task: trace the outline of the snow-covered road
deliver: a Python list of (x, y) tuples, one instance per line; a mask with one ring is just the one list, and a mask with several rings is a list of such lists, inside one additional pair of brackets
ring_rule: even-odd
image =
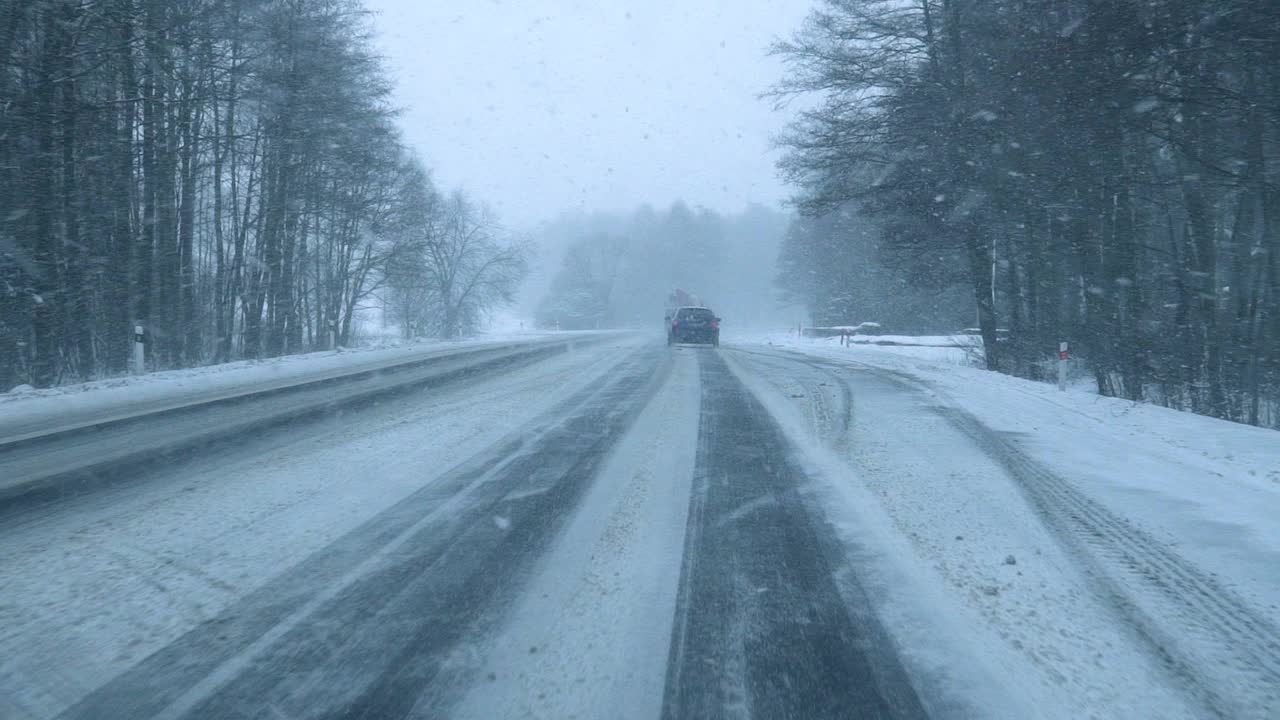
[(645, 336), (605, 341), (499, 373), (420, 391), (201, 453), (127, 481), (35, 509), (0, 530), (0, 718), (457, 717), (461, 718), (1274, 717), (1280, 712), (1280, 661), (1275, 608), (1242, 599), (1195, 562), (1036, 459), (963, 407), (883, 369), (759, 345), (670, 349)]

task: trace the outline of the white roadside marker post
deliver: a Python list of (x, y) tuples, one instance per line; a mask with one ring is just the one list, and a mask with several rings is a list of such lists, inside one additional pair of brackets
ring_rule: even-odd
[(1066, 386), (1067, 366), (1069, 358), (1068, 347), (1068, 342), (1060, 342), (1059, 353), (1059, 360), (1057, 366), (1058, 389), (1065, 392)]
[(133, 374), (140, 375), (145, 373), (145, 334), (143, 325), (135, 325), (134, 330), (134, 339), (132, 365)]

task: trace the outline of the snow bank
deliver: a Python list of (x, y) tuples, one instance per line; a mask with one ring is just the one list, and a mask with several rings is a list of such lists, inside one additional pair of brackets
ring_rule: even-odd
[(1280, 509), (1280, 433), (1152, 405), (1099, 396), (1083, 384), (1058, 392), (1057, 387), (971, 367), (960, 354), (937, 357), (928, 352), (937, 348), (845, 346), (779, 334), (754, 337), (756, 342), (888, 371), (920, 386), (943, 404), (964, 409), (992, 430), (1014, 439), (1020, 449), (1110, 509), (1170, 544), (1180, 554), (1217, 576), (1222, 583), (1280, 624)]
[(982, 357), (982, 339), (973, 335), (908, 336), (902, 335), (855, 335), (844, 338), (839, 336), (825, 337), (796, 337), (794, 330), (789, 332), (725, 335), (725, 341), (759, 343), (804, 350), (822, 350), (845, 351), (845, 344), (876, 348), (885, 352), (950, 365), (980, 365)]
[(45, 389), (36, 389), (23, 385), (0, 395), (0, 439), (48, 431), (53, 428), (103, 421), (111, 418), (156, 411), (160, 409), (337, 376), (363, 370), (377, 369), (436, 355), (512, 342), (531, 341), (553, 337), (548, 333), (529, 332), (487, 335), (463, 341), (426, 340), (407, 342), (388, 341), (370, 348), (334, 350), (260, 360), (249, 360), (187, 369), (157, 372), (138, 376), (124, 376)]
[[(872, 595), (921, 681), (941, 689), (964, 688), (947, 716), (1128, 717), (1276, 717), (1277, 642), (1280, 637), (1280, 510), (1280, 437), (1275, 432), (1095, 395), (1081, 386), (1061, 393), (1056, 387), (867, 345), (845, 347), (775, 334), (756, 338), (757, 344), (725, 349), (758, 379), (753, 388), (812, 462), (832, 522), (854, 548), (866, 548)], [(1001, 711), (982, 707), (988, 697), (1012, 703)], [(994, 678), (1018, 678), (1001, 688), (983, 689)]]

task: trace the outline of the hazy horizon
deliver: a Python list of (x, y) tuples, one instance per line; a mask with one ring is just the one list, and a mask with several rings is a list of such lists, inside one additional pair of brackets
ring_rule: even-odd
[(731, 9), (678, 3), (482, 2), (459, 7), (417, 3), (410, 0), (369, 0), (375, 15), (375, 47), (386, 55), (406, 141), (421, 154), (440, 186), (463, 188), (496, 210), (507, 227), (525, 231), (568, 212), (627, 212), (645, 203), (662, 209), (679, 200), (723, 213), (739, 213), (754, 203), (778, 209), (789, 194), (776, 173), (772, 139), (790, 118), (758, 97), (781, 76), (781, 63), (767, 54), (771, 41), (796, 29), (812, 5), (806, 0), (748, 0)]

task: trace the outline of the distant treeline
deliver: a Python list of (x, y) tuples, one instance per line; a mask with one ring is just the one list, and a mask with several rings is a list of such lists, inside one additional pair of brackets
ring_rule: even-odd
[(494, 219), (464, 195), (442, 196), (394, 129), (389, 80), (370, 44), (369, 17), (358, 0), (0, 0), (0, 295), (0, 391), (20, 381), (42, 385), (124, 371), (135, 322), (146, 328), (153, 368), (285, 354), (350, 342), (361, 309), (378, 295), (389, 300), (405, 333), (459, 334), (475, 322), (489, 301), (509, 295), (524, 265), (523, 254), (502, 244)]
[[(1280, 425), (1280, 5), (1270, 0), (919, 0), (825, 0), (793, 38), (775, 47), (790, 69), (776, 96), (817, 95), (821, 101), (800, 115), (783, 141), (789, 150), (782, 169), (798, 189), (798, 204), (831, 242), (812, 242), (814, 227), (799, 229), (785, 273), (819, 313), (840, 293), (849, 245), (872, 246), (908, 287), (964, 286), (988, 347), (988, 366), (1035, 378), (1063, 340), (1091, 367), (1102, 394), (1147, 400), (1253, 424)], [(860, 218), (843, 237), (831, 213)], [(996, 342), (998, 328), (1008, 328), (1008, 339)], [(857, 234), (872, 226), (873, 241)]]
[(964, 286), (964, 268), (956, 259), (936, 255), (922, 260), (906, 253), (895, 253), (886, 243), (879, 226), (851, 208), (812, 217), (799, 216), (791, 223), (781, 249), (776, 280), (784, 299), (807, 308), (810, 323), (821, 326), (844, 326), (876, 321), (890, 334), (943, 335), (976, 325), (973, 295)]
[(669, 293), (680, 288), (715, 308), (730, 328), (789, 323), (789, 316), (779, 309), (772, 276), (778, 250), (789, 216), (756, 204), (739, 213), (723, 214), (677, 202), (663, 212), (646, 206), (627, 214), (603, 213), (562, 217), (540, 229), (540, 245), (562, 251), (548, 288), (536, 311), (540, 326), (573, 329), (630, 326), (659, 328)]

